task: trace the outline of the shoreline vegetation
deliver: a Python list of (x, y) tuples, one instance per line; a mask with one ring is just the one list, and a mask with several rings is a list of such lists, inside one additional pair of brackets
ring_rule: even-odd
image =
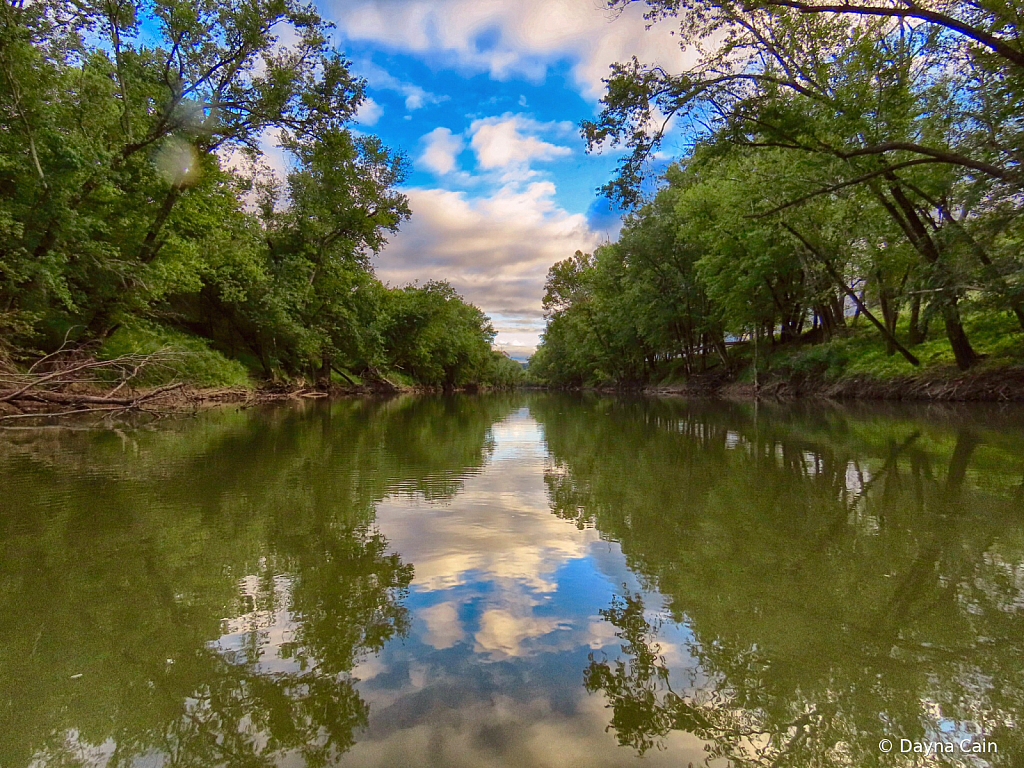
[[(1016, 2), (945, 3), (926, 13), (899, 3), (828, 5), (812, 0), (763, 0), (739, 5), (721, 0), (647, 0), (652, 24), (674, 25), (683, 46), (720, 41), (684, 73), (631, 61), (613, 65), (599, 116), (580, 125), (589, 150), (621, 149), (618, 175), (604, 191), (626, 214), (619, 239), (553, 265), (543, 301), (548, 326), (527, 370), (494, 348), (491, 320), (444, 281), (388, 287), (375, 276), (371, 260), (412, 213), (403, 192), (408, 159), (354, 124), (367, 87), (331, 43), (332, 26), (299, 0), (164, 0), (92, 5), (43, 0), (0, 5), (0, 417), (14, 422), (34, 412), (160, 411), (173, 401), (233, 398), (319, 397), (323, 394), (531, 386), (735, 395), (1024, 400), (1024, 119), (1024, 42)], [(271, 170), (266, 148), (274, 144), (287, 159), (284, 177)], [(686, 151), (664, 151), (681, 145), (671, 126), (689, 122)]]
[(775, 394), (950, 399), (1021, 399), (1024, 361), (1024, 150), (1024, 35), (1018, 2), (853, 2), (837, 5), (817, 0), (762, 0), (739, 4), (722, 0), (646, 0), (651, 24), (673, 29), (683, 47), (701, 54), (685, 72), (633, 61), (613, 65), (598, 118), (581, 124), (590, 151), (621, 150), (618, 174), (604, 192), (628, 214), (617, 240), (562, 261), (549, 270), (544, 303), (548, 327), (529, 369), (533, 382), (558, 387), (708, 389), (703, 380)]
[(167, 0), (85, 5), (58, 0), (31, 3), (0, 3), (0, 401), (8, 419), (40, 407), (70, 411), (125, 408), (159, 410), (185, 391), (297, 392), (346, 388), (356, 391), (416, 387), (506, 386), (522, 377), (522, 366), (492, 348), (495, 332), (489, 319), (445, 281), (390, 287), (375, 276), (371, 261), (411, 213), (401, 188), (409, 161), (356, 124), (367, 86), (332, 43), (332, 26), (301, 0)]
[(365, 371), (361, 380), (347, 375), (345, 383), (320, 381), (311, 384), (301, 380), (286, 382), (250, 382), (216, 386), (193, 380), (176, 380), (156, 387), (146, 370), (163, 369), (162, 376), (174, 375), (179, 361), (173, 351), (165, 350), (150, 354), (129, 354), (111, 359), (99, 359), (70, 350), (42, 358), (25, 370), (0, 369), (0, 429), (63, 418), (95, 416), (102, 420), (127, 416), (148, 416), (157, 419), (167, 416), (184, 415), (211, 407), (234, 404), (246, 407), (276, 402), (360, 396), (385, 397), (411, 393), (474, 392), (511, 388), (508, 384), (481, 384), (472, 382), (457, 386), (411, 384), (404, 378), (375, 371)]

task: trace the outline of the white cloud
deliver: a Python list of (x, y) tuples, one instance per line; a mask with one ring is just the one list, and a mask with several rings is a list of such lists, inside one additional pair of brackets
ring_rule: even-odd
[(448, 279), (461, 294), (493, 317), (498, 332), (512, 335), (503, 340), (512, 343), (529, 341), (515, 337), (524, 326), (539, 325), (542, 316), (541, 301), (547, 269), (555, 262), (570, 257), (576, 249), (591, 251), (601, 240), (589, 227), (584, 214), (570, 214), (554, 202), (555, 186), (549, 181), (536, 181), (527, 185), (507, 184), (487, 196), (470, 196), (466, 192), (429, 188), (406, 189), (414, 215), (386, 247), (377, 261), (377, 275), (394, 285), (434, 279)]
[[(440, 674), (429, 690), (430, 698), (419, 699), (444, 704), (421, 704), (413, 716), (397, 717), (395, 726), (377, 725), (361, 736), (346, 757), (363, 768), (387, 768), (423, 761), (422, 756), (429, 755), (433, 764), (454, 768), (506, 768), (511, 765), (562, 766), (586, 766), (590, 768), (620, 768), (624, 765), (663, 768), (705, 764), (708, 746), (688, 731), (670, 731), (664, 738), (665, 749), (650, 750), (640, 760), (625, 748), (616, 746), (615, 735), (607, 732), (610, 713), (605, 695), (588, 695), (581, 684), (570, 691), (559, 691), (557, 705), (549, 696), (510, 696), (497, 680), (484, 696), (468, 686), (453, 690), (452, 677)], [(383, 712), (385, 707), (372, 704), (371, 712)]]
[[(485, 173), (477, 179), (494, 183), (523, 182), (539, 175), (530, 168), (533, 163), (547, 161), (573, 154), (571, 148), (543, 140), (538, 134), (550, 136), (572, 135), (575, 127), (569, 122), (542, 122), (520, 114), (507, 113), (501, 116), (474, 119), (465, 134), (456, 134), (446, 127), (438, 127), (421, 137), (422, 152), (416, 160), (417, 166), (443, 176), (459, 171), (457, 158), (466, 146), (467, 137), (476, 157), (478, 170)], [(472, 179), (466, 172), (451, 180), (466, 182)]]
[(383, 111), (381, 106), (371, 98), (367, 97), (361, 104), (355, 116), (355, 121), (364, 126), (374, 126), (379, 119)]
[[(460, 67), (489, 74), (497, 80), (519, 75), (540, 82), (551, 64), (567, 57), (574, 60), (573, 75), (582, 94), (595, 100), (603, 92), (602, 78), (607, 77), (609, 64), (636, 56), (642, 61), (678, 71), (694, 58), (681, 52), (670, 21), (659, 24), (648, 32), (642, 3), (631, 4), (615, 15), (598, 0), (395, 0), (335, 0), (328, 10), (348, 39), (373, 41), (396, 49), (418, 53), (443, 54)], [(494, 33), (487, 46), (478, 45), (482, 33)]]
[[(515, 360), (528, 360), (534, 352), (539, 342), (539, 334), (540, 328), (531, 328), (528, 332), (518, 331), (508, 340), (496, 340), (495, 347)], [(502, 336), (508, 336), (510, 331), (505, 331)]]
[(440, 175), (445, 175), (457, 169), (457, 157), (464, 147), (464, 142), (461, 136), (453, 134), (448, 128), (438, 127), (421, 138), (424, 148), (423, 152), (416, 161), (418, 165)]
[(524, 135), (524, 131), (545, 125), (514, 115), (507, 115), (501, 118), (488, 118), (476, 120), (471, 124), (470, 131), (472, 135), (471, 144), (481, 168), (490, 170), (517, 167), (528, 167), (532, 162), (550, 160), (572, 154), (568, 147), (551, 144), (531, 135)]
[(400, 80), (385, 69), (368, 60), (355, 63), (353, 68), (356, 73), (367, 80), (370, 88), (397, 92), (405, 98), (405, 106), (407, 110), (413, 111), (428, 105), (438, 104), (450, 99), (449, 95), (442, 96), (429, 92), (418, 85)]
[[(404, 561), (416, 564), (411, 588), (417, 593), (440, 592), (490, 581), (493, 586), (477, 605), (482, 613), (493, 609), (515, 616), (533, 616), (535, 607), (558, 590), (556, 575), (566, 562), (587, 557), (599, 537), (596, 529), (580, 530), (551, 514), (542, 468), (544, 458), (539, 426), (524, 409), (492, 427), (493, 457), (483, 472), (467, 477), (456, 502), (439, 504), (398, 496), (382, 501), (377, 508), (377, 523), (394, 551), (400, 552)], [(454, 637), (440, 637), (440, 624), (452, 625), (458, 610), (439, 609), (435, 606), (418, 612), (428, 628), (428, 642), (446, 642)], [(488, 645), (495, 648), (509, 645), (502, 631), (516, 628), (498, 621), (490, 626)], [(462, 598), (444, 597), (444, 602), (460, 603)], [(456, 631), (461, 639), (464, 631), (460, 624)], [(430, 503), (429, 515), (422, 506)]]

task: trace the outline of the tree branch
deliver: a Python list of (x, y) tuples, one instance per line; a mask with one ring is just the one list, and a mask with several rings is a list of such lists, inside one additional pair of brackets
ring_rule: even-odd
[[(804, 14), (824, 13), (864, 15), (903, 19), (912, 18), (939, 25), (963, 35), (988, 48), (995, 53), (1018, 67), (1024, 68), (1024, 53), (998, 37), (952, 16), (934, 11), (923, 9), (917, 6), (901, 7), (870, 6), (847, 3), (828, 5), (817, 5), (799, 0), (761, 0), (760, 5), (792, 8)], [(757, 6), (749, 5), (745, 10), (751, 10)]]

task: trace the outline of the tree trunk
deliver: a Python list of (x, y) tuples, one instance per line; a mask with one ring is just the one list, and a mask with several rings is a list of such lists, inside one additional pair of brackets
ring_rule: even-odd
[(890, 289), (884, 285), (882, 276), (880, 272), (876, 272), (876, 277), (879, 287), (879, 301), (884, 323), (888, 332), (885, 339), (886, 343), (886, 354), (891, 357), (897, 351), (894, 344), (898, 317), (898, 304), (892, 300)]
[(891, 342), (904, 358), (913, 365), (918, 366), (921, 362), (893, 337), (883, 323), (868, 311), (863, 301), (863, 293), (859, 299), (853, 290), (847, 284), (844, 278), (837, 273), (831, 262), (812, 245), (807, 239), (791, 226), (784, 223), (783, 227), (802, 243), (806, 249), (820, 261), (829, 275), (839, 288), (843, 289), (854, 302), (859, 313), (863, 313), (878, 329), (886, 339)]
[[(900, 226), (913, 246), (928, 263), (942, 268), (938, 246), (929, 234), (917, 211), (893, 176), (889, 191), (898, 208), (885, 198), (884, 194), (877, 192), (879, 198), (885, 208)], [(957, 297), (947, 276), (942, 274), (942, 287), (947, 289), (948, 295), (940, 294), (937, 300), (942, 302), (942, 311), (946, 333), (958, 367), (962, 370), (968, 369), (981, 358), (972, 348), (963, 327), (957, 305)]]
[(317, 373), (316, 379), (318, 387), (329, 388), (331, 380), (331, 354), (326, 350), (322, 352), (321, 361), (321, 365)]
[(959, 370), (966, 370), (976, 363), (980, 358), (971, 346), (964, 330), (956, 304), (951, 302), (944, 302), (942, 306), (942, 312), (946, 333), (953, 352)]
[(911, 312), (909, 324), (908, 338), (908, 342), (913, 345), (920, 344), (925, 340), (926, 336), (925, 330), (921, 324), (921, 314), (922, 300), (920, 294), (915, 294), (911, 301)]
[(845, 297), (833, 295), (830, 300), (831, 310), (834, 328), (837, 332), (841, 328), (845, 327)]

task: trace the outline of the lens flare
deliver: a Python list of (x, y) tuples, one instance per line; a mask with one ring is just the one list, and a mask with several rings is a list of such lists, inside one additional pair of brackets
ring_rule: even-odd
[(192, 144), (180, 138), (173, 137), (164, 143), (154, 156), (154, 163), (159, 173), (171, 184), (175, 186), (189, 186), (197, 181), (200, 173), (198, 153)]

